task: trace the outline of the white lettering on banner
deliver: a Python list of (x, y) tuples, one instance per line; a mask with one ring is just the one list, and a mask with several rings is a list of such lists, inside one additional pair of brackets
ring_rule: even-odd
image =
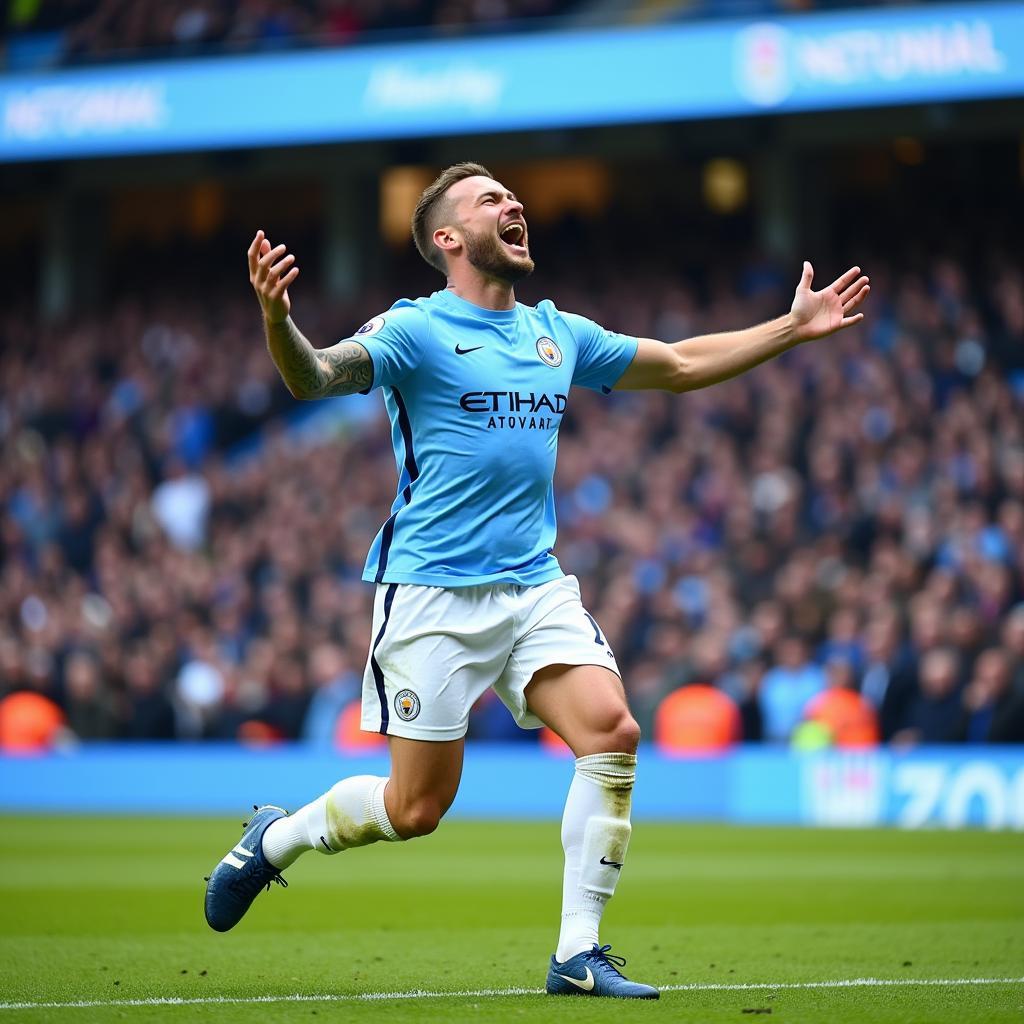
[(893, 792), (897, 795), (904, 795), (908, 798), (905, 805), (899, 812), (896, 823), (901, 827), (909, 829), (921, 828), (930, 823), (940, 798), (945, 780), (946, 770), (942, 765), (932, 764), (905, 764), (896, 766), (893, 777)]
[(163, 86), (159, 84), (137, 82), (113, 86), (45, 86), (14, 93), (8, 98), (3, 111), (3, 133), (5, 137), (31, 140), (74, 137), (158, 129), (164, 124), (167, 114)]
[(993, 763), (973, 760), (957, 767), (949, 767), (940, 763), (924, 762), (896, 765), (893, 774), (893, 794), (898, 797), (905, 797), (906, 803), (897, 810), (896, 822), (900, 827), (912, 829), (941, 824), (949, 828), (960, 828), (975, 824), (990, 829), (1010, 828), (1024, 831), (1024, 767), (1011, 776)]
[(1005, 828), (1008, 823), (1009, 789), (1002, 774), (993, 765), (982, 762), (966, 764), (955, 774), (946, 797), (943, 816), (944, 824), (950, 828), (963, 828), (969, 823), (969, 810), (971, 801), (978, 799), (983, 810), (983, 826), (989, 829)]
[(737, 34), (734, 72), (738, 89), (757, 106), (773, 107), (787, 99), (798, 85), (808, 89), (819, 85), (846, 86), (877, 80), (896, 82), (914, 77), (932, 78), (963, 75), (995, 75), (1006, 71), (1007, 57), (998, 47), (992, 23), (984, 20), (931, 23), (918, 28), (853, 30), (816, 35), (791, 31), (773, 23), (758, 23)]
[(496, 108), (505, 87), (505, 78), (501, 73), (471, 65), (449, 67), (439, 71), (425, 71), (398, 64), (379, 66), (373, 70), (364, 95), (364, 106), (379, 109), (420, 109), (434, 107), (452, 106), (483, 110)]
[(916, 75), (932, 77), (966, 74), (997, 74), (1006, 69), (1006, 57), (997, 49), (991, 25), (983, 20), (972, 23), (957, 22), (896, 31), (866, 30), (844, 32), (818, 37), (808, 35), (796, 37), (794, 52), (798, 76), (808, 81), (844, 85), (875, 78), (895, 81)]
[(811, 757), (805, 761), (801, 775), (802, 785), (803, 818), (815, 825), (850, 827), (879, 825), (882, 821), (885, 768), (881, 758), (871, 753), (837, 753)]

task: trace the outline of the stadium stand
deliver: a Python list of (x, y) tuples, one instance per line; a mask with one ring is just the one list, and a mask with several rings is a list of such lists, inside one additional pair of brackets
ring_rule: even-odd
[[(1024, 270), (1010, 259), (989, 277), (975, 277), (963, 261), (934, 254), (890, 256), (872, 266), (872, 311), (864, 328), (796, 351), (732, 383), (684, 396), (574, 393), (562, 435), (556, 485), (560, 524), (559, 555), (616, 650), (633, 706), (648, 736), (665, 697), (691, 684), (712, 685), (736, 703), (744, 739), (787, 742), (820, 693), (848, 689), (875, 710), (884, 742), (1024, 741)], [(256, 305), (240, 286), (188, 297), (152, 290), (54, 327), (18, 310), (4, 313), (0, 386), (0, 696), (25, 693), (47, 698), (78, 739), (244, 738), (355, 742), (339, 715), (356, 695), (369, 638), (370, 588), (358, 580), (366, 548), (393, 497), (392, 458), (381, 413), (301, 442), (281, 414), (295, 411), (261, 343)], [(788, 284), (762, 266), (712, 271), (701, 289), (640, 261), (623, 274), (613, 254), (596, 254), (586, 283), (567, 268), (544, 279), (545, 294), (612, 327), (666, 339), (761, 319), (785, 307)], [(474, 715), (471, 736), (507, 739), (519, 735), (493, 701)], [(308, 287), (301, 293), (299, 319), (323, 324), (329, 316)], [(377, 310), (360, 307), (338, 317), (352, 326)]]
[(144, 59), (156, 59), (358, 44), (405, 37), (433, 36), (441, 37), (601, 24), (647, 24), (688, 19), (767, 15), (876, 6), (893, 6), (886, 0), (610, 0), (292, 0), (271, 3), (266, 0), (118, 0), (64, 0), (60, 3), (25, 0), (9, 5), (4, 46), (6, 65), (12, 68)]
[(105, 0), (95, 3), (72, 0), (59, 4), (37, 2), (13, 4), (6, 29), (13, 47), (12, 63), (73, 63), (124, 59), (182, 57), (230, 52), (253, 52), (315, 46), (343, 46), (389, 36), (434, 34), (448, 36), (469, 32), (522, 30), (538, 23), (548, 23), (576, 5), (570, 0), (386, 0), (380, 3), (363, 0), (315, 0), (268, 3), (263, 0), (176, 0), (170, 3), (153, 0)]

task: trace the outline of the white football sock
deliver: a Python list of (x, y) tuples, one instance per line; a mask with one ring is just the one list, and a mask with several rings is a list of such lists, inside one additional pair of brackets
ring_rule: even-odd
[(303, 853), (315, 849), (321, 853), (330, 854), (380, 841), (396, 841), (400, 839), (391, 824), (384, 805), (384, 794), (387, 778), (364, 775), (351, 777), (339, 781), (325, 794), (286, 817), (276, 820), (267, 828), (262, 841), (262, 849), (269, 862), (280, 870), (287, 868)]
[(579, 758), (566, 802), (562, 823), (562, 840), (565, 856), (561, 928), (555, 957), (560, 963), (598, 943), (598, 930), (605, 905), (614, 892), (629, 841), (631, 796), (635, 779), (636, 755), (621, 753), (603, 753)]

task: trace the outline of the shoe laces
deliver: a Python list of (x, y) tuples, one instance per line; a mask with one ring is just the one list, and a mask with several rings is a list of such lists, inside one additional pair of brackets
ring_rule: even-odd
[[(238, 875), (232, 881), (228, 883), (231, 888), (241, 888), (247, 895), (253, 886), (257, 891), (264, 886), (263, 877), (263, 871), (258, 874), (252, 874), (248, 876)], [(288, 883), (281, 874), (278, 872), (271, 875), (265, 885), (265, 891), (269, 891), (273, 882), (283, 887), (288, 888)], [(204, 882), (210, 882), (210, 876), (204, 876)]]
[(595, 943), (592, 949), (584, 953), (584, 957), (598, 967), (602, 967), (622, 977), (619, 967), (626, 967), (626, 958), (610, 954), (611, 944), (599, 946)]
[[(264, 887), (265, 878), (265, 891), (269, 891), (274, 883), (286, 888), (288, 884), (278, 869), (264, 859), (265, 868), (257, 868), (254, 864), (251, 872), (240, 872), (234, 880), (233, 888), (239, 888), (248, 895), (253, 891), (257, 892)], [(242, 824), (243, 831), (248, 828), (252, 818)], [(260, 808), (258, 804), (253, 804), (253, 812), (258, 812)], [(266, 872), (271, 872), (268, 878)]]
[(269, 891), (273, 882), (285, 888), (288, 887), (288, 883), (280, 873), (278, 873), (273, 875), (266, 885), (266, 891)]
[(257, 894), (265, 885), (265, 891), (269, 891), (273, 883), (287, 888), (288, 884), (279, 871), (268, 864), (266, 868), (258, 868), (254, 866), (248, 872), (240, 871), (232, 880), (231, 887), (240, 891), (248, 896)]

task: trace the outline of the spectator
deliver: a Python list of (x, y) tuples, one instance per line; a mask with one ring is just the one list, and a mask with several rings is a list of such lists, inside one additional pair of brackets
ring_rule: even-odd
[(303, 724), (307, 716), (310, 702), (310, 695), (306, 686), (303, 666), (298, 657), (285, 655), (278, 658), (275, 663), (272, 676), (271, 698), (260, 717), (284, 740), (295, 740), (301, 737)]
[(1024, 603), (1015, 606), (1006, 617), (1002, 630), (1002, 642), (1010, 660), (1011, 687), (1014, 694), (1019, 697), (1024, 695)]
[(938, 647), (928, 650), (921, 662), (919, 677), (919, 692), (911, 704), (906, 724), (892, 739), (899, 746), (950, 742), (954, 738), (961, 711), (960, 685), (961, 663), (957, 652), (952, 647)]
[(174, 545), (186, 551), (194, 551), (204, 543), (210, 499), (209, 486), (205, 478), (197, 473), (189, 473), (183, 461), (176, 459), (171, 464), (164, 479), (153, 491), (152, 508), (154, 517)]
[(80, 740), (109, 740), (115, 737), (117, 725), (116, 715), (111, 694), (104, 685), (97, 660), (92, 654), (77, 651), (68, 658), (65, 671), (65, 710), (68, 728)]
[(139, 740), (169, 740), (174, 738), (175, 732), (174, 708), (164, 689), (158, 664), (158, 656), (153, 648), (140, 644), (130, 651), (126, 659), (125, 676), (127, 691), (121, 733), (126, 739)]
[(226, 679), (215, 654), (212, 642), (207, 634), (200, 634), (195, 645), (195, 652), (185, 660), (177, 676), (175, 687), (176, 704), (178, 719), (177, 730), (180, 735), (191, 738), (206, 738), (216, 734), (218, 721), (226, 701), (227, 692)]
[(333, 747), (338, 719), (345, 707), (361, 696), (362, 680), (351, 668), (341, 647), (331, 643), (321, 643), (311, 651), (309, 659), (309, 677), (314, 688), (302, 727), (302, 739), (322, 747)]
[(983, 652), (977, 659), (972, 676), (963, 693), (963, 712), (952, 738), (972, 743), (1024, 743), (1024, 696), (1014, 692), (1010, 685), (1010, 662), (1006, 652), (999, 648), (992, 648)]
[(790, 636), (779, 642), (775, 666), (765, 673), (760, 689), (760, 704), (765, 739), (780, 742), (788, 741), (794, 729), (803, 718), (805, 710), (810, 700), (826, 687), (825, 673), (808, 659), (807, 644), (799, 637)]
[(870, 621), (865, 634), (866, 667), (861, 678), (861, 693), (877, 711), (881, 738), (887, 742), (902, 727), (909, 714), (909, 706), (916, 694), (916, 678), (911, 665), (900, 655), (898, 621), (894, 615), (887, 615)]

